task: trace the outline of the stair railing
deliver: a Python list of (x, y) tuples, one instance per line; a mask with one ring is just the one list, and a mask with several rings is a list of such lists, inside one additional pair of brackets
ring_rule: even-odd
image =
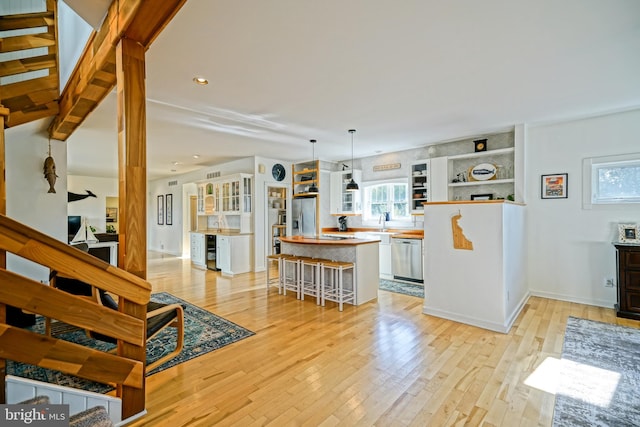
[(111, 336), (118, 340), (117, 354), (110, 354), (69, 342), (8, 325), (4, 316), (0, 316), (0, 387), (5, 388), (6, 359), (56, 370), (90, 380), (115, 385), (117, 396), (122, 399), (123, 420), (145, 410), (145, 386), (146, 306), (150, 299), (151, 285), (146, 281), (99, 259), (5, 216), (0, 214), (0, 251), (6, 251), (54, 270), (60, 275), (80, 280), (117, 296), (119, 300), (119, 311), (114, 311), (88, 299), (76, 296), (7, 270), (0, 267), (0, 313), (4, 312), (4, 305), (10, 305), (28, 312), (58, 320), (77, 327)]

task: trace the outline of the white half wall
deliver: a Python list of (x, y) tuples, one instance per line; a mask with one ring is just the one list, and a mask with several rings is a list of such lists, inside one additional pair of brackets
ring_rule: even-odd
[[(586, 211), (582, 206), (582, 160), (588, 157), (616, 155), (640, 151), (640, 109), (630, 111), (561, 123), (532, 126), (527, 127), (526, 161), (528, 197), (527, 202), (527, 280), (530, 292), (534, 295), (612, 308), (616, 301), (616, 288), (604, 288), (605, 278), (616, 278), (616, 265), (615, 250), (611, 243), (616, 235), (618, 222), (640, 223), (640, 205), (612, 206), (600, 206)], [(540, 199), (541, 174), (568, 173), (568, 199)]]

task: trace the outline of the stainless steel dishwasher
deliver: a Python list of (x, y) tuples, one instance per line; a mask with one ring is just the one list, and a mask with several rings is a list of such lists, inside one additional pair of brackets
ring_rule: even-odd
[(423, 276), (422, 243), (422, 239), (412, 239), (396, 237), (392, 237), (392, 273), (395, 279), (404, 280), (421, 283), (424, 283)]

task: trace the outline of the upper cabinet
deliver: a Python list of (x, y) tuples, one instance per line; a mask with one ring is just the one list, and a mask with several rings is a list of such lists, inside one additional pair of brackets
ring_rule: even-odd
[(411, 164), (410, 176), (409, 180), (411, 211), (414, 214), (423, 212), (423, 203), (429, 201), (431, 176), (431, 169), (430, 160), (421, 160)]
[(211, 182), (204, 184), (204, 210), (203, 214), (208, 215), (214, 214), (215, 212), (219, 212), (219, 201), (220, 187), (219, 183), (214, 183)]
[(252, 185), (252, 175), (242, 173), (226, 176), (198, 184), (198, 200), (197, 207), (199, 215), (212, 215), (223, 214), (227, 215), (242, 214), (251, 214), (252, 210), (252, 198), (253, 194)]
[(448, 193), (446, 177), (447, 173), (447, 159), (443, 157), (421, 160), (419, 160), (411, 164), (410, 171), (409, 183), (411, 214), (416, 215), (423, 214), (423, 202), (444, 201), (448, 200)]
[(361, 190), (351, 191), (346, 191), (347, 184), (353, 179), (362, 186), (362, 170), (346, 170), (344, 171), (332, 172), (330, 178), (331, 186), (330, 213), (333, 215), (360, 215), (362, 211)]

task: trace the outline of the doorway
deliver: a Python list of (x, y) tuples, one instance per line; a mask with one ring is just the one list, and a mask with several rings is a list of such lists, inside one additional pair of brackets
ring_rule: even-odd
[(265, 230), (266, 234), (265, 239), (265, 253), (268, 255), (280, 253), (280, 237), (287, 235), (287, 231), (288, 225), (287, 220), (288, 206), (290, 202), (289, 189), (289, 185), (278, 185), (265, 183), (265, 199), (266, 203), (265, 210), (265, 223), (266, 225)]

